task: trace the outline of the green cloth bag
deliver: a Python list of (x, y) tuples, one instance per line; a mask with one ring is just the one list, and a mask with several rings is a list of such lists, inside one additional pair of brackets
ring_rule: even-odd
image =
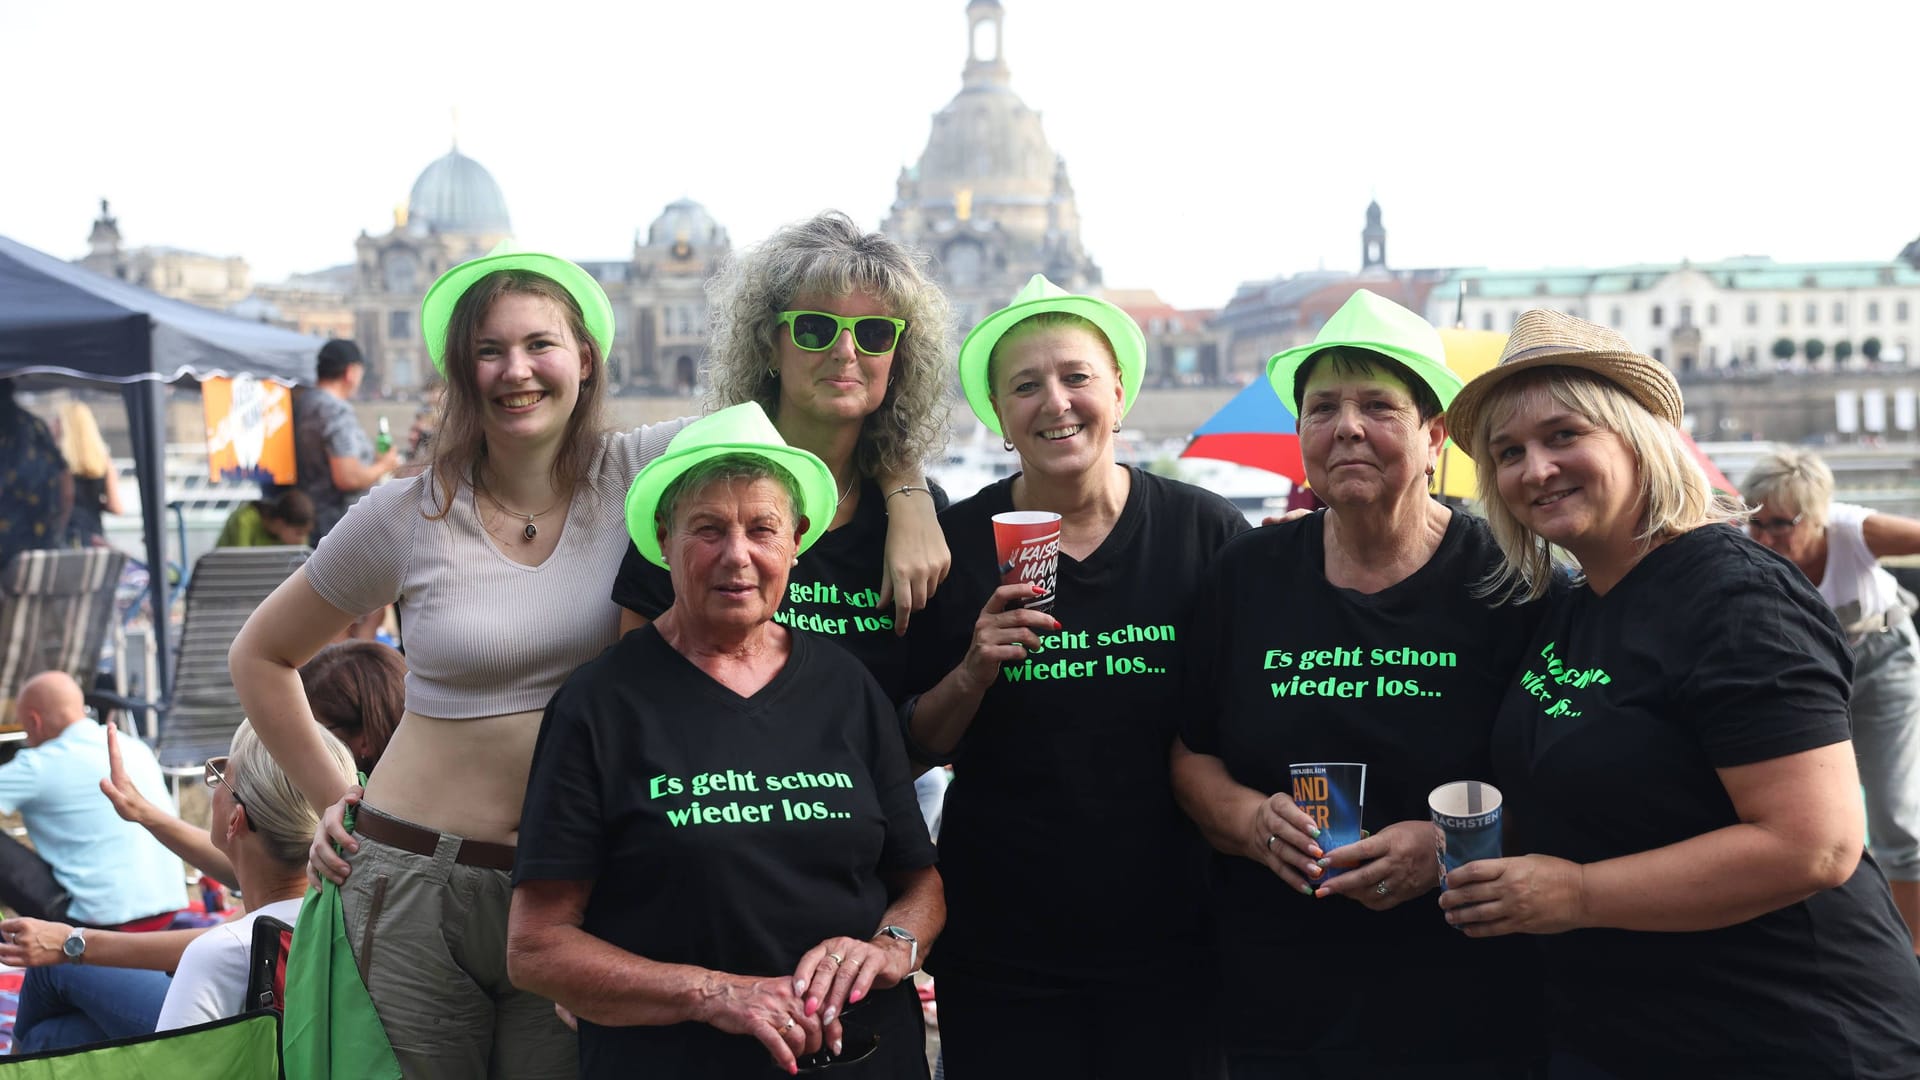
[[(357, 1080), (401, 1080), (401, 1069), (357, 967), (346, 931), (339, 887), (324, 879), (319, 889), (309, 889), (300, 911), (287, 962), (283, 1035), (283, 1057), (286, 1080), (331, 1080), (336, 1077)], [(348, 807), (345, 817), (346, 830), (353, 831), (354, 808)]]

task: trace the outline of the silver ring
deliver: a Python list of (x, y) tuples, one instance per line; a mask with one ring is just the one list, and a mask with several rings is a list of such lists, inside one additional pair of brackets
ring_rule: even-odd
[(787, 1016), (785, 1025), (778, 1030), (783, 1033), (791, 1029), (795, 1023), (794, 1019), (790, 1015)]
[(830, 953), (825, 956), (838, 966), (842, 963), (844, 958), (838, 954)]
[(1266, 841), (1267, 850), (1271, 851), (1274, 843), (1277, 838), (1277, 834), (1270, 834)]
[(1383, 880), (1375, 886), (1375, 893), (1381, 896), (1386, 896), (1391, 892), (1390, 887), (1386, 881)]

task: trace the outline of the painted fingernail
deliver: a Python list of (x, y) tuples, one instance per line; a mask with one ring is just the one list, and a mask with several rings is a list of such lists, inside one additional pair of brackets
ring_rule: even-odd
[(1306, 874), (1311, 877), (1318, 877), (1324, 872), (1322, 868), (1317, 865), (1311, 864), (1305, 870)]
[(1309, 826), (1307, 830), (1309, 836), (1316, 839), (1320, 837), (1322, 831), (1316, 827)]
[(1031, 587), (1035, 595), (1044, 595), (1045, 591), (1044, 587), (1036, 584)]
[(1311, 857), (1318, 858), (1324, 856), (1325, 852), (1316, 844), (1310, 844), (1308, 847), (1308, 852)]
[(821, 1021), (824, 1024), (831, 1024), (837, 1014), (837, 1009), (830, 1007), (825, 1011)]
[(1056, 631), (1062, 629), (1062, 625), (1057, 619), (1053, 619), (1053, 627)]
[(835, 1040), (832, 1045), (833, 1053), (837, 1058), (842, 1052), (842, 1042), (839, 1040)]
[(1313, 896), (1314, 890), (1310, 885), (1303, 883), (1300, 887), (1300, 891), (1305, 895)]
[(794, 984), (795, 988), (795, 995), (803, 995), (805, 991), (807, 983), (804, 979), (797, 979)]
[(1323, 857), (1316, 859), (1316, 865), (1322, 868), (1329, 866), (1331, 861), (1330, 857)]
[(818, 1011), (820, 1003), (818, 999), (808, 999), (805, 1004), (804, 1015), (811, 1017)]
[(849, 995), (848, 1002), (850, 1004), (858, 1003), (864, 996), (863, 992), (856, 989)]

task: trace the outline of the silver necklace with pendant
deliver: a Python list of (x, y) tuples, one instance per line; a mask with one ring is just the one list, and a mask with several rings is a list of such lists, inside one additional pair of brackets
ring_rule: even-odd
[(511, 516), (525, 519), (522, 535), (527, 542), (533, 542), (539, 534), (535, 518), (543, 517), (559, 505), (559, 499), (538, 514), (531, 514), (515, 510), (502, 503), (495, 494), (487, 490), (488, 498), (495, 503), (497, 508)]

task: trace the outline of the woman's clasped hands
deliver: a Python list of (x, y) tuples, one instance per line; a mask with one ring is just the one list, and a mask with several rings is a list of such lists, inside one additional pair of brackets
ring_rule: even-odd
[(752, 1037), (767, 1049), (775, 1065), (790, 1075), (798, 1071), (798, 1058), (838, 1047), (842, 1037), (838, 1023), (823, 1023), (820, 1016), (809, 1013), (793, 979), (783, 976), (759, 978), (716, 974), (719, 984), (707, 1022), (723, 1032)]
[[(1267, 866), (1293, 890), (1317, 898), (1345, 896), (1372, 910), (1386, 910), (1429, 891), (1438, 883), (1437, 832), (1431, 822), (1403, 821), (1371, 834), (1363, 832), (1360, 841), (1324, 851), (1319, 842), (1323, 835), (1310, 814), (1284, 793), (1277, 793), (1262, 802), (1251, 820), (1249, 842), (1251, 857)], [(1328, 868), (1344, 871), (1329, 879)]]

